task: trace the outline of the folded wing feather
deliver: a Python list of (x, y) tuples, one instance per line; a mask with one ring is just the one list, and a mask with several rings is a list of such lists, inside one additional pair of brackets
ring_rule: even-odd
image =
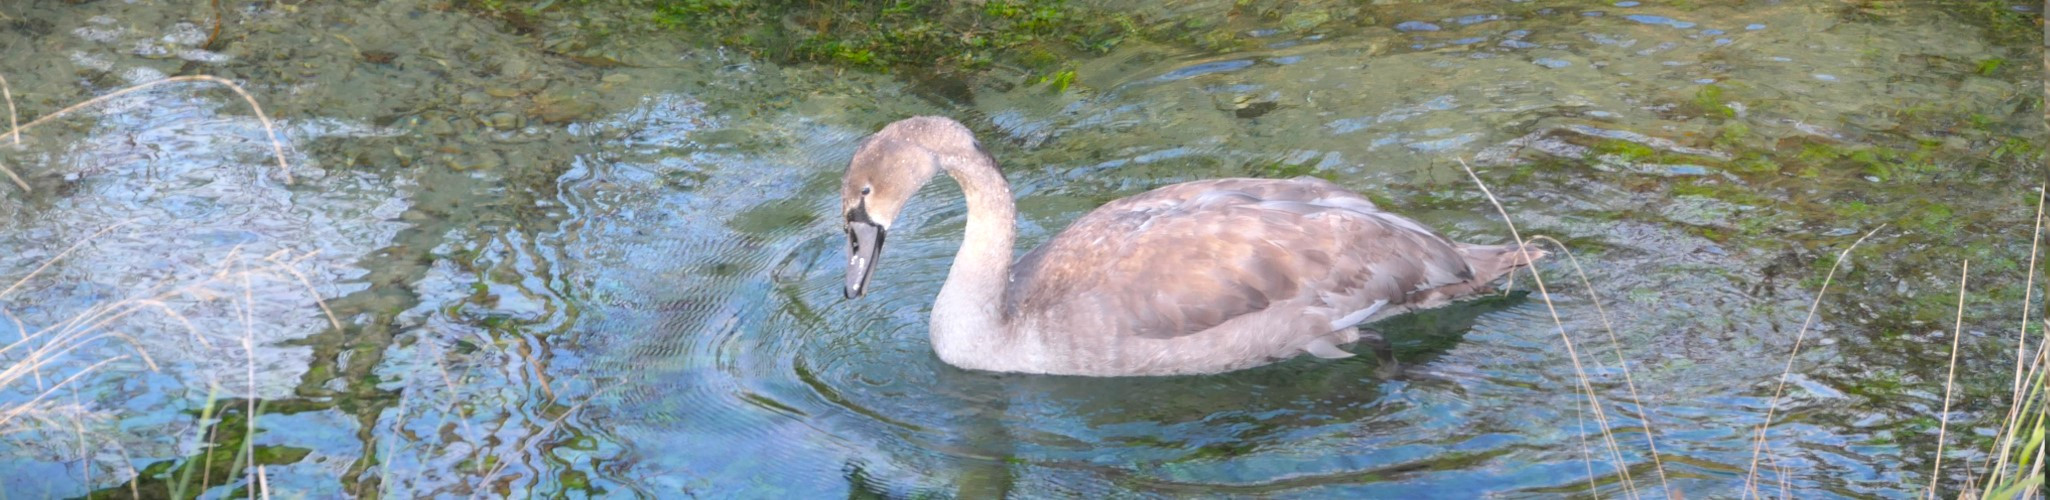
[(1112, 329), (1114, 334), (1161, 338), (1198, 334), (1237, 317), (1275, 307), (1299, 308), (1301, 314), (1323, 314), (1334, 321), (1373, 306), (1378, 301), (1399, 306), (1411, 293), (1471, 279), (1474, 274), (1452, 242), (1403, 217), (1381, 211), (1365, 198), (1320, 179), (1301, 178), (1289, 180), (1227, 179), (1177, 184), (1113, 202), (1085, 215), (1046, 245), (1026, 254), (1014, 268), (1005, 312), (1035, 311), (1063, 321)]

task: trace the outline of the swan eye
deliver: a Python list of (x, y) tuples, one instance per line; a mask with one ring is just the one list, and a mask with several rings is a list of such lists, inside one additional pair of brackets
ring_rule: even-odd
[(861, 194), (865, 196), (870, 194), (872, 190), (870, 186), (864, 186), (861, 190)]

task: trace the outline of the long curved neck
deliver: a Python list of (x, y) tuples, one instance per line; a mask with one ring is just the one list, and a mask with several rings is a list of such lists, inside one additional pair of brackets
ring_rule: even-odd
[(962, 187), (968, 210), (964, 239), (933, 307), (931, 333), (934, 348), (942, 359), (959, 366), (981, 367), (993, 359), (1002, 359), (1011, 337), (1003, 313), (1014, 248), (1016, 214), (1013, 196), (1005, 180), (989, 155), (978, 153), (973, 155), (945, 157), (937, 163)]

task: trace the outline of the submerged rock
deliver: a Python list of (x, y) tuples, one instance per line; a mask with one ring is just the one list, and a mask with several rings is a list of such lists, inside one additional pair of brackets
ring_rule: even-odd
[(487, 123), (494, 128), (501, 130), (514, 130), (520, 128), (523, 124), (523, 120), (516, 114), (509, 112), (497, 112), (488, 116)]
[(545, 123), (558, 124), (575, 121), (596, 110), (597, 106), (592, 100), (596, 97), (592, 92), (581, 89), (545, 92), (536, 96), (529, 114)]

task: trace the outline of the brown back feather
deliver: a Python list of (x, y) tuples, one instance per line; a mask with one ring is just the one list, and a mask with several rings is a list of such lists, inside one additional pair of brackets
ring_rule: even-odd
[[(1454, 243), (1408, 219), (1381, 211), (1363, 197), (1320, 179), (1299, 178), (1290, 180), (1224, 179), (1171, 185), (1110, 203), (1082, 217), (1043, 246), (1025, 255), (1014, 268), (1005, 313), (1008, 318), (1024, 311), (1117, 329), (1113, 334), (1160, 338), (1184, 336), (1206, 330), (1234, 318), (1289, 301), (1343, 315), (1384, 299), (1399, 305), (1409, 294), (1471, 279), (1475, 275)], [(1092, 322), (1074, 316), (1096, 316)]]

